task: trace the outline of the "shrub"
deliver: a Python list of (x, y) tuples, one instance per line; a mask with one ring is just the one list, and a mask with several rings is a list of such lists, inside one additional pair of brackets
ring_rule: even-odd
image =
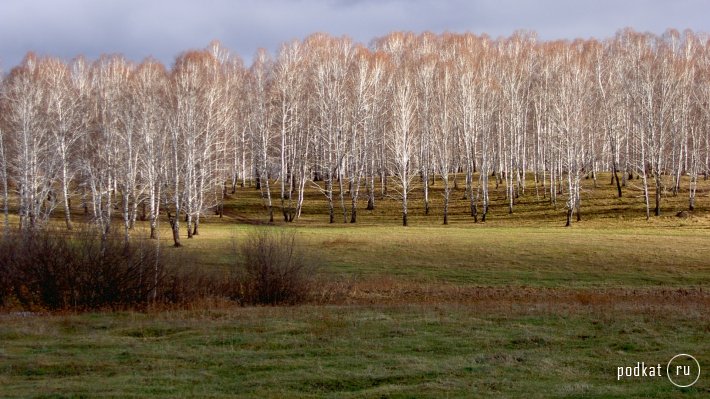
[(277, 232), (270, 229), (260, 229), (252, 232), (238, 247), (240, 258), (242, 275), (239, 279), (239, 286), (238, 299), (247, 304), (295, 304), (308, 299), (313, 289), (313, 277), (315, 270), (313, 262), (306, 259), (293, 231), (281, 231)]
[(126, 246), (121, 239), (110, 237), (104, 238), (89, 231), (72, 235), (57, 232), (32, 230), (10, 234), (0, 241), (0, 305), (12, 300), (27, 309), (40, 307), (52, 310), (63, 309), (92, 309), (110, 307), (133, 307), (149, 303), (157, 294), (157, 287), (165, 277), (165, 271), (157, 247), (144, 242)]
[(300, 248), (294, 232), (275, 232), (271, 230), (256, 230), (237, 246), (239, 263), (233, 270), (201, 268), (195, 255), (179, 250), (161, 251), (154, 240), (136, 240), (128, 247), (121, 237), (105, 236), (90, 230), (75, 233), (36, 230), (12, 233), (0, 238), (0, 306), (19, 306), (27, 310), (45, 309), (50, 310), (129, 309), (143, 308), (151, 304), (168, 304), (191, 305), (208, 300), (225, 298), (247, 304), (293, 304), (314, 298), (313, 261), (309, 263)]

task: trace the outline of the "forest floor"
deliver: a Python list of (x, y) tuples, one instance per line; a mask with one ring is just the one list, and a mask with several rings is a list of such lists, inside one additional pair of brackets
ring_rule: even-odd
[[(449, 226), (441, 225), (441, 184), (434, 185), (430, 215), (425, 215), (420, 193), (413, 192), (408, 228), (402, 227), (397, 198), (379, 197), (374, 211), (366, 211), (361, 198), (357, 224), (343, 223), (342, 212), (334, 224), (328, 224), (326, 198), (315, 189), (308, 192), (303, 217), (294, 223), (279, 222), (279, 209), (275, 211), (276, 226), (266, 228), (266, 212), (255, 188), (241, 188), (228, 200), (224, 217), (204, 217), (199, 237), (183, 240), (184, 248), (171, 248), (167, 223), (162, 223), (161, 241), (167, 251), (180, 254), (201, 268), (230, 268), (235, 262), (234, 244), (255, 228), (294, 229), (303, 247), (318, 266), (319, 290), (309, 303), (297, 306), (241, 307), (225, 301), (202, 302), (183, 309), (155, 309), (144, 312), (104, 312), (79, 314), (5, 311), (0, 314), (0, 397), (317, 397), (659, 397), (707, 397), (710, 393), (707, 371), (710, 360), (710, 182), (701, 181), (695, 211), (677, 216), (687, 205), (687, 191), (664, 193), (661, 216), (646, 220), (639, 181), (631, 181), (619, 199), (607, 176), (601, 176), (596, 187), (587, 179), (582, 197), (582, 220), (565, 229), (564, 195), (555, 209), (530, 182), (525, 194), (517, 200), (513, 214), (508, 214), (503, 188), (491, 191), (492, 207), (486, 223), (473, 223), (461, 190), (453, 192)], [(666, 377), (666, 363), (680, 352), (695, 356), (704, 370), (692, 388), (677, 388)], [(640, 363), (663, 366), (663, 377), (618, 377), (618, 367), (633, 367)], [(141, 226), (133, 239), (141, 239)]]

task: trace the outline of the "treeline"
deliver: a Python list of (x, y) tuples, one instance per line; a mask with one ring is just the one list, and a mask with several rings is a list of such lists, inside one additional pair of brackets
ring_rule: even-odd
[[(444, 188), (443, 219), (447, 223), (451, 173), (464, 173), (471, 217), (485, 220), (489, 205), (489, 178), (505, 188), (509, 213), (524, 190), (534, 190), (554, 204), (560, 199), (566, 201), (568, 225), (581, 207), (580, 179), (609, 171), (621, 197), (627, 180), (636, 176), (642, 182), (647, 216), (660, 214), (663, 192), (687, 189), (689, 209), (694, 209), (698, 176), (707, 177), (710, 160), (710, 44), (707, 35), (669, 30), (660, 36), (623, 30), (612, 39), (541, 42), (531, 32), (498, 39), (470, 34), (392, 33), (366, 46), (323, 34), (284, 44), (275, 56), (260, 49), (249, 67), (216, 42), (204, 50), (182, 53), (169, 70), (153, 59), (135, 65), (119, 55), (104, 56), (92, 63), (81, 57), (69, 62), (30, 54), (3, 78), (0, 101), (0, 173), (5, 227), (9, 226), (10, 201), (15, 201), (22, 229), (41, 226), (58, 207), (63, 212), (67, 228), (72, 229), (71, 208), (79, 204), (103, 231), (108, 231), (112, 218), (121, 216), (126, 241), (137, 218), (148, 220), (154, 237), (161, 211), (171, 220), (175, 245), (180, 246), (180, 223), (185, 219), (188, 238), (198, 233), (200, 218), (208, 208), (220, 212), (225, 196), (238, 186), (252, 183), (260, 190), (271, 221), (276, 209), (287, 222), (300, 217), (306, 188), (317, 187), (327, 199), (330, 221), (356, 222), (360, 206), (373, 209), (384, 194), (401, 199), (403, 224), (407, 225), (408, 199), (414, 179), (421, 179), (426, 213), (430, 213), (430, 180), (440, 177)], [(534, 188), (526, 187), (525, 172), (534, 174)]]

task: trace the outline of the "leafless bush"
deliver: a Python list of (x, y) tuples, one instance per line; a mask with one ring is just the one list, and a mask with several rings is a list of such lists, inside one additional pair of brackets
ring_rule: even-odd
[(101, 236), (88, 231), (70, 235), (61, 232), (30, 230), (5, 236), (0, 243), (0, 304), (12, 300), (25, 308), (68, 309), (84, 309), (134, 307), (147, 303), (155, 298), (157, 286), (165, 279), (165, 269), (155, 246), (145, 243), (126, 246), (122, 240)]
[(242, 275), (239, 279), (239, 286), (238, 299), (247, 304), (293, 304), (302, 302), (308, 299), (313, 289), (315, 268), (314, 261), (307, 259), (297, 239), (294, 231), (274, 231), (270, 229), (259, 229), (254, 231), (238, 246)]
[(294, 304), (306, 301), (332, 300), (331, 289), (315, 289), (314, 262), (307, 260), (293, 232), (278, 232), (263, 229), (256, 230), (234, 248), (238, 251), (236, 267), (231, 269), (203, 268), (195, 254), (179, 250), (162, 250), (150, 240), (136, 240), (128, 247), (121, 237), (105, 236), (90, 230), (75, 233), (47, 230), (17, 232), (0, 238), (0, 306), (14, 306), (29, 310), (83, 310), (113, 308), (143, 308), (149, 305), (188, 306), (213, 299), (238, 301), (243, 304)]

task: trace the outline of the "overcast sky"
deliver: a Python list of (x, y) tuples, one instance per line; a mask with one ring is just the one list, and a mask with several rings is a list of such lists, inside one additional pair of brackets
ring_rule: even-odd
[(363, 43), (392, 31), (441, 31), (486, 33), (493, 37), (510, 34), (517, 29), (535, 30), (541, 39), (611, 37), (620, 28), (627, 27), (659, 34), (670, 27), (681, 30), (689, 28), (699, 32), (710, 32), (710, 0), (408, 0), (194, 0), (0, 0), (0, 69), (6, 71), (19, 63), (27, 51), (69, 59), (80, 54), (93, 58), (103, 53), (120, 53), (137, 62), (150, 55), (169, 65), (177, 54), (188, 49), (203, 48), (215, 38), (249, 62), (256, 49), (263, 47), (273, 52), (283, 42), (304, 37), (313, 32), (325, 32), (335, 35), (347, 35)]

